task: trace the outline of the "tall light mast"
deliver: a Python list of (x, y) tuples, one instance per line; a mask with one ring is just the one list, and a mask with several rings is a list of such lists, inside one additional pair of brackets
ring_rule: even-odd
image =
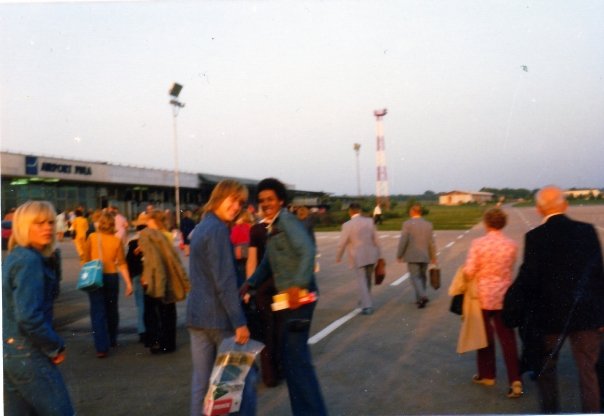
[(376, 138), (377, 142), (376, 157), (377, 176), (376, 183), (376, 203), (382, 205), (388, 210), (390, 207), (387, 172), (385, 152), (385, 144), (382, 119), (387, 113), (387, 109), (374, 110), (374, 115), (376, 118)]

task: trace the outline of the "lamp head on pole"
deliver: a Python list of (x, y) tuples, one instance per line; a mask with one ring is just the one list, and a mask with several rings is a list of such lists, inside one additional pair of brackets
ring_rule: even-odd
[(169, 92), (170, 95), (175, 98), (179, 98), (178, 97), (183, 87), (181, 84), (175, 83), (174, 83)]

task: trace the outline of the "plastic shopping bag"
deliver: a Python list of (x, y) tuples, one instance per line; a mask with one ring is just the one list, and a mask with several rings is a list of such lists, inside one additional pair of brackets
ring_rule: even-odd
[(242, 395), (246, 377), (258, 353), (265, 347), (262, 343), (251, 339), (244, 345), (235, 343), (234, 336), (223, 340), (219, 348), (215, 364), (210, 379), (210, 385), (204, 400), (204, 415), (209, 416), (224, 415), (238, 411), (241, 404)]

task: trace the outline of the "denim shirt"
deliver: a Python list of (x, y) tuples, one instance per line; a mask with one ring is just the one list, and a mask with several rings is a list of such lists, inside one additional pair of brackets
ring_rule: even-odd
[(237, 284), (237, 276), (233, 248), (230, 239), (230, 233), (227, 225), (211, 212), (206, 214), (202, 221), (196, 226), (191, 237), (189, 262), (191, 290), (187, 299), (186, 316), (186, 324), (191, 327), (209, 329), (223, 329), (232, 330), (247, 324), (240, 299)]
[(52, 323), (53, 295), (56, 290), (57, 281), (54, 271), (45, 264), (42, 254), (35, 249), (18, 246), (8, 254), (2, 268), (2, 294), (3, 338), (4, 356), (28, 354), (32, 349), (36, 349), (49, 357), (55, 357), (64, 345), (62, 338), (53, 330)]
[(317, 290), (314, 273), (315, 247), (307, 231), (299, 220), (286, 210), (282, 208), (278, 217), (272, 225), (268, 236), (266, 252), (260, 264), (248, 281), (252, 287), (257, 287), (272, 274), (278, 291), (283, 291), (295, 286), (313, 291)]

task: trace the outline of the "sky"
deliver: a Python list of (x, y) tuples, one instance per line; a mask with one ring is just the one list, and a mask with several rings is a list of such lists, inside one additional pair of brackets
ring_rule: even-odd
[[(481, 187), (534, 189), (551, 183), (564, 187), (604, 187), (604, 1), (563, 1), (467, 0), (417, 1), (398, 0), (304, 1), (272, 0), (93, 2), (0, 2), (0, 146), (3, 151), (166, 169), (174, 169), (175, 120), (179, 170), (257, 179), (274, 176), (299, 189), (345, 195), (376, 193), (376, 109), (388, 108), (383, 123), (390, 194), (411, 194), (457, 190), (478, 191)], [(174, 119), (168, 92), (174, 82), (184, 85), (179, 98), (185, 105)], [(354, 143), (361, 144), (358, 160), (359, 185)]]

